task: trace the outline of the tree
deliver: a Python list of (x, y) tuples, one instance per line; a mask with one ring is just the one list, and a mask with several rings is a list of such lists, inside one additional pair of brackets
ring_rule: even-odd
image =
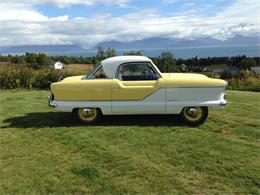
[(16, 56), (18, 55), (15, 56), (11, 58), (11, 62), (17, 64), (26, 64), (26, 63), (25, 59), (21, 56)]
[(125, 52), (124, 55), (131, 55), (142, 56), (142, 52), (140, 51), (127, 51), (129, 52)]
[(39, 53), (36, 59), (37, 64), (40, 66), (49, 66), (52, 62), (52, 61), (46, 54), (40, 53)]
[(169, 72), (176, 71), (177, 69), (176, 65), (176, 61), (172, 53), (168, 52), (163, 52), (161, 55), (160, 63), (162, 67), (162, 71), (165, 72)]
[(240, 68), (243, 69), (248, 69), (252, 67), (256, 66), (256, 63), (254, 59), (252, 58), (244, 58), (244, 60), (243, 58), (239, 64)]
[(116, 52), (114, 48), (110, 48), (110, 46), (106, 51), (106, 57), (112, 57), (116, 56)]
[(33, 53), (26, 53), (25, 55), (25, 59), (28, 64), (33, 64), (37, 62), (36, 58), (37, 60), (37, 54)]
[(98, 48), (98, 52), (96, 57), (98, 57), (96, 58), (100, 61), (106, 58), (106, 53), (104, 49), (104, 48), (99, 46)]

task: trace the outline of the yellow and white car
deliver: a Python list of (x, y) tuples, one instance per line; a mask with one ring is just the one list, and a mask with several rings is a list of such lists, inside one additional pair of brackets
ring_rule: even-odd
[(103, 60), (89, 75), (68, 77), (59, 82), (51, 83), (51, 94), (49, 98), (49, 105), (62, 111), (75, 113), (78, 118), (83, 122), (87, 123), (96, 122), (103, 115), (119, 115), (152, 114), (180, 114), (185, 121), (193, 125), (198, 125), (204, 122), (208, 115), (208, 107), (215, 109), (220, 109), (228, 103), (225, 99), (225, 90), (227, 85), (226, 81), (218, 79), (213, 79), (201, 74), (185, 73), (161, 73), (159, 70), (149, 58), (142, 56), (119, 56)]

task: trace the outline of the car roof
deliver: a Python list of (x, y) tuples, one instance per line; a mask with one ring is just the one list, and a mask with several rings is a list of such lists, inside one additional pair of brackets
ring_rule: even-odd
[(101, 64), (105, 73), (108, 78), (114, 78), (115, 76), (116, 71), (119, 65), (124, 64), (122, 63), (133, 62), (151, 62), (151, 59), (147, 58), (149, 57), (141, 56), (118, 56), (114, 57), (111, 57), (106, 59), (102, 61), (101, 60)]

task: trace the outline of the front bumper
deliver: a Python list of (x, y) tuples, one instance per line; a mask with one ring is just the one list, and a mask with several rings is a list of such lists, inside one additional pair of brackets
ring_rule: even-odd
[(48, 98), (48, 104), (49, 106), (55, 108), (53, 107), (57, 107), (57, 104), (55, 103), (53, 95), (49, 95)]

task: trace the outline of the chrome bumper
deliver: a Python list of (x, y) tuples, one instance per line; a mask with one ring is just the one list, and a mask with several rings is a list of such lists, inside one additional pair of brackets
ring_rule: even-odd
[(49, 106), (55, 108), (53, 107), (57, 107), (57, 105), (54, 100), (52, 95), (49, 95), (48, 98), (48, 104)]
[(219, 105), (223, 107), (226, 105), (227, 105), (227, 101), (225, 100), (219, 103)]

